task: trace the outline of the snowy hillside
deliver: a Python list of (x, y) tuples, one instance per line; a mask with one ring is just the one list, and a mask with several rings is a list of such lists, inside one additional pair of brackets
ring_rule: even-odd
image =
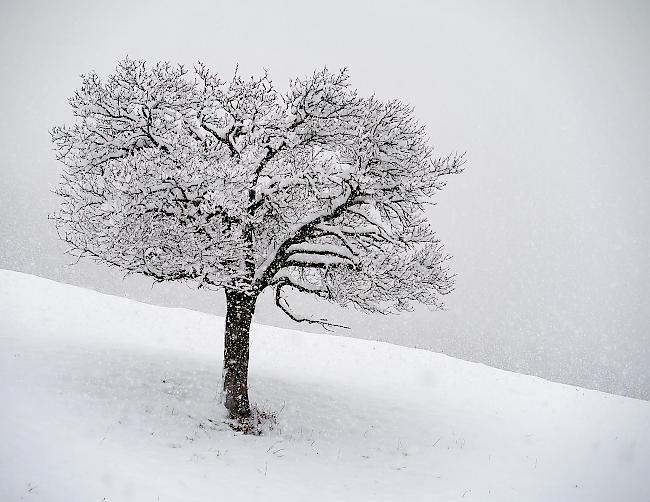
[(278, 412), (278, 426), (264, 437), (239, 436), (223, 425), (215, 397), (221, 372), (222, 319), (197, 312), (151, 306), (0, 269), (0, 501), (28, 500), (53, 502), (100, 501), (330, 501), (399, 500), (420, 501), (475, 500), (516, 501), (650, 501), (650, 403), (557, 384), (427, 352), (380, 343), (255, 326), (252, 343), (251, 399), (263, 408)]

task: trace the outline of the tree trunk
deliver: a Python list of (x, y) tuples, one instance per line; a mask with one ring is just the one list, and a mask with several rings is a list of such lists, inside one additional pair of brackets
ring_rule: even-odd
[(225, 396), (225, 407), (229, 410), (230, 418), (235, 419), (248, 418), (251, 413), (248, 395), (248, 372), (250, 327), (255, 307), (256, 297), (242, 292), (226, 288), (226, 310), (223, 379), (223, 388)]

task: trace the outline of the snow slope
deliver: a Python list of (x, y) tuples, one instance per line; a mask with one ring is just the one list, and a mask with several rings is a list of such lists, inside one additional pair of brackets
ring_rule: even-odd
[(240, 501), (488, 500), (503, 501), (650, 501), (650, 403), (562, 385), (428, 352), (361, 340), (255, 326), (252, 341), (251, 398), (261, 406), (279, 412), (279, 425), (264, 437), (239, 436), (222, 424), (215, 394), (220, 378), (223, 319), (196, 312), (147, 305), (0, 269), (0, 501), (218, 501), (237, 496)]

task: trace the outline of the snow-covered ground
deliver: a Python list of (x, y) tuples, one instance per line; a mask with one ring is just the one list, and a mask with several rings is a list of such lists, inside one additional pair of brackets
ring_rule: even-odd
[(50, 502), (101, 501), (329, 501), (400, 500), (419, 501), (474, 500), (525, 501), (650, 501), (650, 403), (562, 385), (428, 352), (379, 343), (258, 326), (253, 327), (250, 398), (262, 408), (278, 412), (277, 428), (260, 437), (238, 435), (222, 423), (222, 412), (215, 399), (220, 380), (223, 319), (204, 313), (146, 305), (23, 274), (0, 270), (0, 501), (41, 500)]

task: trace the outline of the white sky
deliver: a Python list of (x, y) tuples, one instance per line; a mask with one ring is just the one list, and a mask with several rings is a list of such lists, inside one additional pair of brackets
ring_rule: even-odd
[[(146, 280), (128, 279), (89, 262), (70, 267), (47, 216), (58, 203), (50, 192), (60, 172), (50, 147), (48, 129), (72, 119), (66, 100), (80, 83), (79, 74), (93, 69), (105, 76), (123, 56), (191, 64), (200, 59), (217, 72), (231, 74), (237, 62), (243, 75), (267, 69), (278, 86), (321, 67), (349, 67), (353, 83), (363, 92), (400, 98), (413, 104), (439, 152), (467, 151), (468, 171), (452, 180), (430, 215), (459, 275), (446, 312), (431, 313), (425, 309), (397, 317), (367, 317), (354, 312), (326, 309), (331, 318), (352, 325), (351, 335), (431, 348), (469, 359), (567, 382), (650, 399), (650, 204), (647, 196), (650, 183), (650, 2), (549, 1), (545, 2), (207, 2), (3, 2), (0, 8), (0, 266), (152, 302), (220, 312), (224, 305), (221, 296), (172, 286), (151, 288)], [(290, 326), (267, 302), (258, 307), (258, 321)]]

